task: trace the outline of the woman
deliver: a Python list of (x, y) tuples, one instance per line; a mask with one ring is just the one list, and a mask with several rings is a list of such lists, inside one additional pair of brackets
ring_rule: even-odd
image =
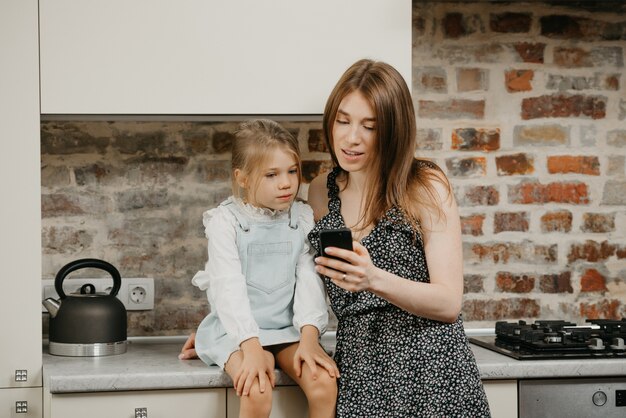
[(316, 225), (309, 235), (310, 243), (319, 251), (319, 230), (348, 227), (353, 231), (354, 251), (330, 249), (327, 254), (344, 260), (333, 259), (322, 255), (316, 259), (317, 271), (324, 276), (332, 308), (338, 319), (336, 359), (340, 374), (337, 417), (381, 416), (392, 417), (490, 416), (488, 406), (475, 361), (464, 333), (460, 312), (463, 292), (462, 253), (459, 214), (449, 183), (440, 169), (432, 163), (414, 158), (415, 146), (415, 116), (409, 90), (400, 74), (386, 63), (361, 60), (352, 65), (343, 75), (329, 97), (324, 114), (323, 129), (335, 167), (332, 171), (313, 180), (309, 190), (309, 203), (313, 208)]
[[(319, 253), (319, 230), (348, 227), (352, 230), (354, 251), (332, 248), (316, 258), (317, 270), (323, 276), (333, 311), (338, 318), (337, 341), (335, 360), (340, 370), (337, 417), (399, 417), (490, 416), (489, 409), (475, 361), (464, 333), (460, 312), (463, 292), (462, 253), (459, 213), (449, 183), (444, 174), (435, 164), (415, 158), (415, 114), (408, 87), (399, 73), (388, 64), (360, 59), (345, 72), (331, 93), (324, 112), (323, 127), (334, 165), (330, 173), (318, 177), (310, 184), (308, 200), (317, 223), (307, 238)], [(182, 350), (193, 355), (191, 337)]]

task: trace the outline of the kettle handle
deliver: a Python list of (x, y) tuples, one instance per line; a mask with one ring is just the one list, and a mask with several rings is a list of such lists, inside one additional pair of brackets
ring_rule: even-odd
[(111, 296), (116, 296), (121, 286), (121, 277), (119, 271), (111, 264), (103, 260), (97, 259), (86, 258), (84, 259), (80, 259), (69, 263), (60, 269), (55, 278), (55, 289), (60, 299), (67, 298), (62, 286), (63, 281), (68, 274), (76, 270), (86, 268), (98, 268), (106, 271), (113, 277), (113, 286), (110, 293)]

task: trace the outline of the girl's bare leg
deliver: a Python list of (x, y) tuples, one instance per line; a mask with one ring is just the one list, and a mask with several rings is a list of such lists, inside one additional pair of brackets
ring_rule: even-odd
[[(270, 415), (272, 404), (272, 387), (268, 384), (264, 393), (260, 393), (258, 377), (250, 388), (250, 394), (246, 396), (240, 396), (240, 409), (239, 418), (266, 418)], [(243, 359), (243, 353), (239, 351), (232, 353), (225, 365), (224, 369), (233, 380), (238, 371), (241, 366)], [(274, 356), (270, 353), (264, 350), (264, 354), (274, 363)]]
[(293, 362), (295, 353), (298, 347), (298, 343), (294, 343), (284, 348), (276, 354), (276, 361), (279, 367), (289, 375), (302, 389), (308, 401), (309, 411), (309, 418), (331, 418), (335, 417), (336, 402), (337, 396), (337, 385), (336, 378), (330, 377), (327, 371), (318, 365), (317, 375), (317, 379), (313, 379), (312, 373), (308, 366), (304, 364), (302, 366), (302, 373), (300, 377), (297, 377)]

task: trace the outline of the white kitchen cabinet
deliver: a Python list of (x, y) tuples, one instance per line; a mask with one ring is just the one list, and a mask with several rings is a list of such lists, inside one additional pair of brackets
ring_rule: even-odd
[(50, 412), (43, 418), (113, 418), (133, 418), (137, 416), (143, 418), (170, 418), (174, 417), (197, 418), (224, 418), (226, 414), (226, 390), (222, 388), (215, 389), (196, 389), (137, 391), (61, 394), (53, 394), (50, 398)]
[(6, 417), (16, 413), (16, 402), (28, 402), (28, 412), (16, 416), (41, 417), (42, 371), (41, 336), (41, 239), (39, 98), (38, 45), (38, 0), (1, 0), (0, 5), (0, 90), (0, 138), (3, 148), (0, 154), (0, 189), (2, 193), (2, 203), (0, 207), (0, 264), (2, 271), (0, 282), (0, 317), (2, 333), (0, 340), (0, 416)]
[(483, 380), (483, 384), (488, 400), (492, 416), (492, 418), (518, 418), (518, 387), (517, 380)]
[(11, 388), (0, 390), (0, 417), (5, 418), (42, 418), (42, 392), (41, 388)]
[[(270, 418), (306, 418), (308, 413), (308, 403), (304, 394), (298, 386), (278, 386), (273, 389), (272, 408)], [(227, 391), (228, 412), (226, 418), (237, 418), (239, 415), (239, 398), (236, 394), (235, 390), (229, 388)]]
[(383, 60), (395, 66), (411, 86), (411, 34), (412, 0), (381, 1), (377, 0), (267, 0), (189, 0), (167, 1), (141, 0), (40, 0), (41, 62), (41, 114), (144, 114), (213, 115), (236, 114), (321, 114), (328, 95), (341, 74), (355, 60), (366, 57)]

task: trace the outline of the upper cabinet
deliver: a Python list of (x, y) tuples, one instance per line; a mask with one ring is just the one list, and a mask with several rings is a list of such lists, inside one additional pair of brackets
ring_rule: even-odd
[(321, 114), (329, 93), (343, 71), (358, 58), (371, 58), (389, 62), (400, 71), (409, 85), (411, 80), (411, 0), (382, 1), (378, 0), (228, 0), (156, 0), (40, 0), (40, 42), (41, 114), (172, 114), (176, 115), (271, 114)]

